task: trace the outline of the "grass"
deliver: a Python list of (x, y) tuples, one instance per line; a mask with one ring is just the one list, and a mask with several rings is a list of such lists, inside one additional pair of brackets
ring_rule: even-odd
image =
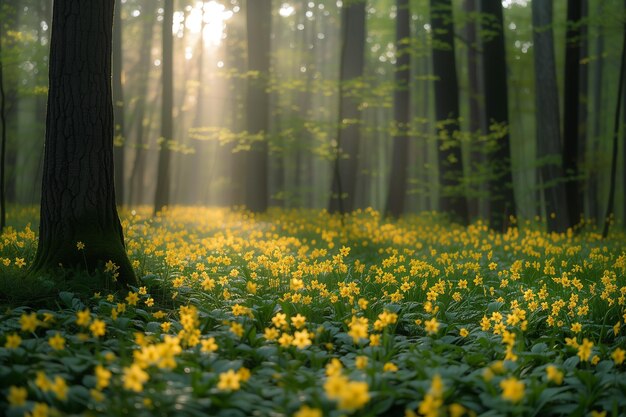
[(19, 228), (6, 231), (0, 239), (0, 294), (5, 305), (0, 320), (0, 409), (10, 416), (93, 415), (343, 416), (580, 415), (626, 416), (626, 339), (622, 325), (626, 320), (626, 239), (622, 232), (603, 242), (593, 230), (577, 234), (547, 235), (528, 223), (498, 235), (479, 222), (465, 228), (447, 223), (433, 213), (410, 217), (397, 222), (383, 221), (375, 210), (358, 211), (344, 220), (320, 211), (273, 211), (260, 217), (241, 211), (177, 207), (153, 219), (147, 209), (123, 213), (128, 252), (142, 285), (120, 293), (107, 290), (113, 269), (91, 276), (71, 270), (61, 283), (54, 277), (30, 283), (17, 280), (34, 256), (37, 238), (27, 225), (37, 222), (33, 209), (13, 210), (9, 222)]

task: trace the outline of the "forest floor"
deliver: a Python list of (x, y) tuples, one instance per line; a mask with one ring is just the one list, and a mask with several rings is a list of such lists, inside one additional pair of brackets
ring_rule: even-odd
[[(550, 236), (528, 223), (498, 235), (479, 222), (467, 227), (451, 225), (431, 213), (388, 223), (374, 210), (359, 211), (341, 220), (322, 211), (274, 210), (259, 216), (221, 209), (175, 208), (154, 219), (147, 209), (122, 213), (129, 255), (142, 286), (115, 293), (105, 283), (94, 292), (77, 291), (65, 283), (14, 281), (28, 267), (36, 249), (36, 235), (27, 224), (37, 222), (34, 208), (11, 211), (8, 230), (0, 237), (0, 290), (6, 303), (0, 311), (0, 412), (9, 416), (86, 415), (181, 416), (391, 416), (534, 415), (611, 416), (626, 415), (626, 237), (621, 231), (604, 241), (594, 231)], [(84, 282), (110, 282), (116, 268), (110, 267), (98, 277), (83, 276)], [(41, 291), (54, 294), (41, 308), (32, 306)], [(90, 250), (77, 242), (77, 250)]]

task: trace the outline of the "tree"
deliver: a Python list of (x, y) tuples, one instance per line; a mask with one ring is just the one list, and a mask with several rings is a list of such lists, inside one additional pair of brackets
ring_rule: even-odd
[[(483, 71), (485, 106), (485, 118), (491, 132), (496, 134), (495, 142), (488, 154), (488, 161), (492, 171), (488, 186), (490, 195), (490, 226), (495, 230), (504, 230), (508, 223), (509, 216), (516, 215), (516, 210), (511, 165), (510, 141), (508, 131), (508, 104), (507, 67), (506, 60), (502, 5), (501, 1), (485, 0), (480, 0), (480, 10), (484, 17), (483, 28), (489, 31), (490, 37), (483, 37), (482, 67)], [(493, 129), (498, 125), (502, 126), (502, 132)]]
[(2, 25), (0, 25), (0, 122), (1, 126), (0, 141), (0, 232), (3, 230), (6, 224), (6, 206), (5, 183), (5, 173), (6, 153), (7, 139), (6, 116), (6, 99), (4, 87), (2, 44)]
[(410, 52), (408, 47), (410, 43), (410, 8), (408, 0), (397, 0), (396, 37), (396, 67), (395, 78), (396, 84), (394, 92), (394, 118), (397, 125), (397, 132), (393, 138), (393, 146), (389, 187), (385, 212), (387, 216), (399, 217), (403, 213), (405, 204), (407, 179), (407, 165), (409, 149), (409, 141), (408, 130), (410, 119)]
[[(136, 279), (125, 250), (123, 232), (116, 209), (114, 179), (113, 144), (113, 113), (111, 83), (111, 58), (114, 0), (89, 1), (73, 0), (55, 0), (53, 10), (53, 22), (49, 64), (49, 89), (46, 124), (45, 147), (38, 246), (32, 272), (37, 273), (60, 267), (85, 267), (90, 271), (111, 260), (118, 268), (120, 283), (136, 284)], [(85, 248), (80, 251), (77, 245), (81, 241)]]
[(566, 201), (566, 193), (563, 181), (563, 173), (559, 157), (561, 149), (560, 130), (559, 99), (556, 78), (556, 69), (552, 27), (552, 1), (538, 1), (532, 3), (532, 8), (535, 74), (535, 83), (537, 142), (537, 152), (541, 165), (539, 170), (541, 178), (547, 214), (548, 230), (552, 232), (564, 232), (569, 225), (567, 208), (563, 206)]
[(357, 157), (359, 148), (361, 113), (358, 100), (350, 91), (351, 83), (363, 75), (364, 59), (366, 7), (364, 0), (352, 0), (344, 4), (341, 11), (342, 27), (340, 66), (340, 97), (336, 151), (329, 208), (330, 213), (340, 212), (341, 214), (354, 210), (358, 162)]
[(579, 135), (580, 69), (582, 0), (567, 0), (567, 29), (566, 36), (565, 69), (564, 108), (563, 146), (562, 151), (564, 172), (567, 177), (565, 188), (569, 222), (569, 226), (573, 227), (581, 221), (582, 209), (581, 179), (579, 177)]
[(114, 108), (115, 131), (114, 132), (114, 152), (115, 174), (114, 172), (116, 192), (118, 203), (122, 204), (124, 201), (124, 170), (124, 158), (125, 154), (124, 149), (125, 134), (124, 113), (124, 101), (122, 77), (123, 70), (122, 65), (123, 58), (122, 49), (122, 28), (121, 9), (122, 3), (118, 0), (114, 17), (113, 28), (112, 72), (112, 89)]
[(170, 196), (170, 142), (172, 141), (173, 125), (173, 38), (172, 34), (173, 18), (173, 4), (174, 0), (164, 0), (162, 35), (162, 91), (161, 114), (161, 135), (159, 139), (160, 145), (155, 196), (154, 209), (155, 214), (160, 211), (169, 204)]
[(463, 195), (459, 195), (458, 187), (463, 175), (461, 148), (455, 137), (459, 130), (459, 91), (456, 67), (452, 5), (451, 0), (431, 0), (432, 52), (434, 73), (437, 78), (435, 82), (435, 113), (436, 117), (438, 142), (439, 181), (441, 185), (440, 198), (440, 210), (451, 214), (460, 222), (466, 224), (468, 220), (468, 212), (467, 201)]
[(258, 75), (255, 79), (248, 79), (246, 106), (247, 128), (249, 134), (258, 136), (247, 155), (245, 190), (245, 200), (247, 208), (254, 212), (262, 212), (266, 210), (268, 205), (268, 146), (266, 137), (268, 130), (268, 117), (269, 99), (266, 89), (269, 76), (270, 58), (271, 0), (255, 0), (247, 2), (248, 70), (254, 72)]

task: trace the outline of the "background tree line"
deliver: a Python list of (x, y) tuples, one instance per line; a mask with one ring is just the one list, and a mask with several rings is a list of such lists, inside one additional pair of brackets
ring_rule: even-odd
[[(113, 87), (115, 118), (115, 173), (118, 204), (153, 204), (157, 210), (168, 204), (244, 205), (257, 212), (272, 206), (328, 208), (338, 212), (371, 206), (391, 215), (437, 209), (464, 223), (482, 217), (501, 230), (513, 215), (524, 218), (545, 217), (551, 230), (565, 230), (584, 218), (603, 220), (610, 183), (613, 120), (618, 94), (625, 5), (622, 1), (439, 0), (243, 1), (126, 0), (117, 2), (113, 38)], [(28, 205), (39, 201), (44, 137), (52, 1), (4, 1), (1, 6), (0, 43), (6, 144), (3, 148), (6, 201)], [(626, 217), (626, 150), (619, 148), (615, 216)]]

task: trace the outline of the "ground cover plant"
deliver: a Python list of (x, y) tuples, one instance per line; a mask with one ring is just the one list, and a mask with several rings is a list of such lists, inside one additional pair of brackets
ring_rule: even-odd
[[(36, 281), (18, 280), (34, 256), (37, 238), (29, 223), (37, 223), (34, 209), (13, 210), (0, 241), (0, 289), (3, 305), (0, 322), (0, 410), (9, 416), (94, 415), (344, 416), (582, 415), (626, 415), (626, 278), (626, 238), (619, 233), (604, 241), (593, 231), (548, 235), (528, 222), (498, 234), (479, 222), (466, 227), (450, 224), (431, 213), (388, 222), (373, 210), (358, 211), (342, 219), (318, 210), (274, 210), (262, 215), (224, 209), (174, 208), (154, 218), (147, 209), (123, 213), (127, 250), (142, 286), (113, 291), (118, 270), (113, 263), (104, 264), (100, 275), (89, 277), (68, 270), (68, 283), (44, 277)], [(72, 282), (90, 283), (95, 288), (86, 291)], [(82, 242), (76, 242), (76, 251), (90, 251)]]

